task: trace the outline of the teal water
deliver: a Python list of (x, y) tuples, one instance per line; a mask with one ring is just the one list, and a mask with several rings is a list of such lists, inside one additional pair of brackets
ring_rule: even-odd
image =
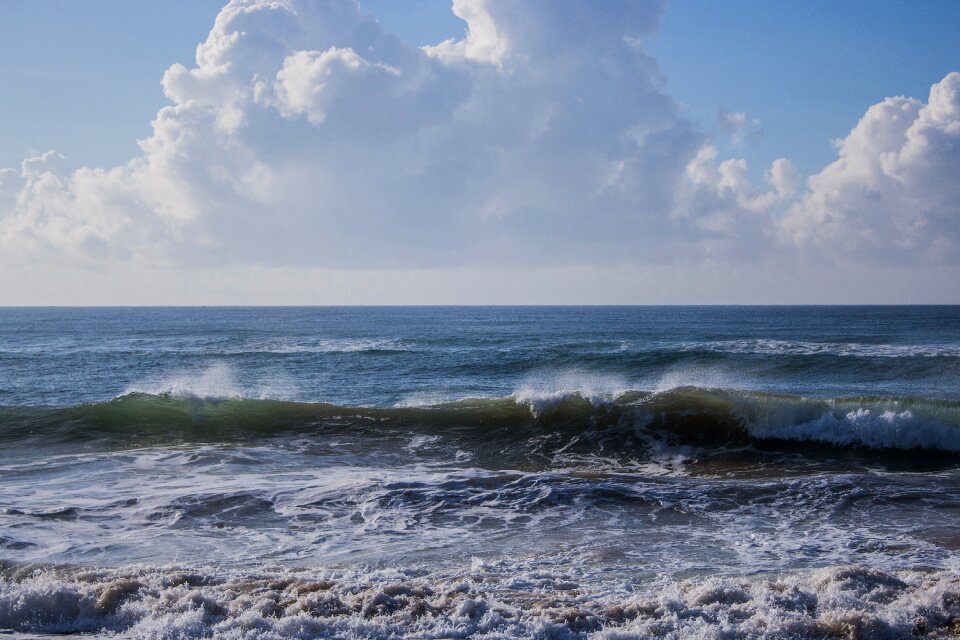
[(0, 627), (27, 632), (108, 632), (140, 637), (427, 637), (636, 636), (713, 637), (719, 634), (818, 637), (867, 632), (896, 637), (948, 631), (960, 615), (960, 307), (494, 307), (488, 308), (340, 308), (0, 309), (0, 562)]

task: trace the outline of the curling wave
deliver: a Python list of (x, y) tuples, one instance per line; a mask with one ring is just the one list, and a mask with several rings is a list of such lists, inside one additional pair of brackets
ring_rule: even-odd
[(33, 444), (79, 441), (94, 439), (158, 443), (182, 441), (248, 440), (286, 434), (329, 434), (333, 430), (352, 430), (380, 435), (397, 429), (437, 436), (453, 434), (507, 444), (536, 437), (554, 436), (558, 443), (593, 442), (612, 437), (620, 446), (637, 447), (652, 440), (705, 447), (723, 447), (791, 441), (870, 449), (923, 449), (960, 454), (960, 401), (910, 398), (815, 398), (759, 392), (683, 387), (662, 392), (626, 391), (606, 397), (569, 393), (523, 393), (501, 398), (472, 398), (426, 406), (402, 407), (371, 407), (230, 397), (217, 399), (182, 395), (130, 393), (106, 402), (68, 407), (0, 407), (0, 441), (13, 442), (28, 440)]

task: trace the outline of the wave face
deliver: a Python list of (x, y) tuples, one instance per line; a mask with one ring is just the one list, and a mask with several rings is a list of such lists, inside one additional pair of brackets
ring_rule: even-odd
[(580, 392), (537, 393), (525, 390), (504, 398), (474, 398), (421, 406), (370, 407), (231, 397), (197, 397), (190, 394), (128, 394), (106, 402), (63, 408), (6, 407), (0, 410), (3, 425), (0, 442), (89, 442), (99, 439), (120, 443), (161, 443), (226, 440), (239, 442), (271, 437), (352, 432), (377, 436), (401, 429), (438, 437), (451, 434), (504, 445), (552, 435), (557, 447), (568, 447), (573, 440), (608, 448), (615, 441), (633, 453), (664, 443), (727, 448), (787, 441), (839, 447), (936, 451), (960, 454), (960, 401), (899, 398), (807, 398), (782, 394), (683, 387), (662, 392), (624, 391), (613, 397), (585, 396)]
[(0, 309), (0, 635), (89, 634), (131, 638), (449, 638), (952, 637), (960, 632), (960, 311), (958, 307), (765, 308)]

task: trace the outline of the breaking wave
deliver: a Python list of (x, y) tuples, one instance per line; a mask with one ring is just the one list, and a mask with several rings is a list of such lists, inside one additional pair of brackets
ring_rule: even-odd
[(449, 433), (507, 444), (535, 437), (558, 436), (558, 442), (588, 442), (611, 437), (623, 447), (648, 446), (651, 439), (703, 447), (723, 447), (780, 442), (811, 443), (870, 449), (924, 449), (960, 454), (960, 401), (910, 398), (816, 398), (741, 390), (682, 387), (659, 392), (632, 390), (589, 393), (524, 390), (503, 398), (471, 398), (429, 405), (378, 407), (241, 398), (230, 389), (224, 398), (170, 393), (130, 393), (106, 402), (62, 408), (44, 407), (0, 407), (0, 441), (74, 441), (89, 438), (121, 439), (134, 436), (154, 442), (259, 438), (285, 434), (307, 434), (352, 429), (381, 435), (397, 428), (432, 436)]

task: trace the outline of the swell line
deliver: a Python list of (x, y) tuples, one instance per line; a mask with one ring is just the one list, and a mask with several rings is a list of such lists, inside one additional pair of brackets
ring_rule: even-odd
[(260, 438), (283, 434), (316, 432), (318, 428), (385, 432), (401, 429), (440, 435), (447, 433), (509, 443), (551, 433), (568, 438), (589, 435), (651, 435), (678, 442), (708, 447), (735, 446), (768, 441), (791, 441), (873, 449), (924, 449), (960, 453), (960, 401), (913, 398), (881, 397), (816, 398), (751, 391), (682, 387), (663, 392), (630, 390), (609, 398), (586, 397), (579, 393), (528, 394), (489, 398), (470, 398), (424, 406), (402, 407), (351, 406), (328, 403), (236, 398), (203, 398), (183, 395), (131, 393), (105, 402), (67, 407), (0, 407), (0, 441), (69, 442), (93, 438), (121, 440), (138, 436), (158, 441)]

